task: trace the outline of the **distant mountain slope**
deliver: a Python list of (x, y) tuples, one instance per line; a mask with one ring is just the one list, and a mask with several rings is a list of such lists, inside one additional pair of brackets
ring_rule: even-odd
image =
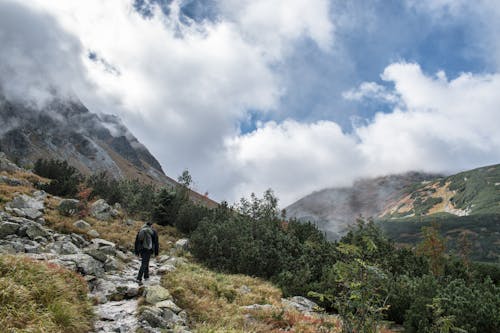
[[(133, 179), (165, 186), (175, 186), (178, 182), (165, 175), (160, 164), (144, 145), (139, 142), (121, 122), (118, 117), (111, 115), (100, 115), (90, 112), (80, 101), (55, 99), (40, 109), (32, 107), (22, 102), (9, 101), (0, 96), (0, 149), (11, 159), (22, 165), (30, 165), (39, 158), (50, 158), (66, 160), (84, 174), (88, 174), (103, 171), (118, 179), (124, 178)], [(217, 204), (208, 198), (193, 191), (190, 195), (194, 200), (207, 203), (210, 207)]]
[(437, 179), (423, 184), (416, 184), (406, 190), (407, 194), (403, 196), (398, 200), (390, 204), (380, 215), (380, 219), (412, 218), (440, 213), (446, 213), (458, 216), (467, 216), (481, 214), (500, 214), (500, 165), (494, 165), (463, 172), (449, 177)]
[(480, 261), (500, 261), (500, 164), (467, 171), (447, 177), (416, 173), (389, 176), (357, 181), (352, 187), (327, 189), (310, 194), (287, 208), (287, 216), (315, 222), (332, 240), (340, 237), (359, 216), (374, 218), (381, 226), (389, 237), (401, 244), (413, 245), (421, 240), (421, 228), (435, 223), (447, 241), (449, 250), (459, 253), (464, 246), (461, 242), (466, 238), (471, 248), (471, 258)]
[(439, 176), (415, 172), (411, 172), (400, 175), (394, 175), (356, 181), (352, 187), (325, 189), (311, 194), (299, 200), (286, 208), (287, 216), (315, 222), (322, 230), (326, 231), (330, 238), (334, 239), (345, 233), (349, 225), (353, 224), (358, 217), (376, 217), (385, 210), (388, 204), (398, 200), (409, 186), (433, 179)]

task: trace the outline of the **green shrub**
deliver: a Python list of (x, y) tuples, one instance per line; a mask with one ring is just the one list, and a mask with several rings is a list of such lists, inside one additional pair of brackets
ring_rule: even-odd
[(39, 176), (51, 179), (51, 181), (47, 184), (42, 184), (38, 187), (43, 190), (54, 195), (68, 197), (74, 197), (78, 191), (78, 186), (83, 179), (78, 170), (63, 160), (53, 160), (38, 159), (35, 164), (33, 171)]

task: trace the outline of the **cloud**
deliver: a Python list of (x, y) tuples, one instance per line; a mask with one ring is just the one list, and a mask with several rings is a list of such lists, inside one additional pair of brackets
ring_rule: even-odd
[(11, 1), (3, 1), (0, 5), (0, 43), (1, 47), (0, 56), (0, 89), (7, 98), (21, 100), (36, 106), (42, 106), (56, 94), (66, 96), (72, 95), (72, 92), (87, 89), (87, 84), (84, 77), (85, 70), (82, 65), (81, 60), (82, 47), (77, 38), (69, 35), (60, 27), (52, 16), (34, 9), (30, 9)]
[[(135, 10), (132, 1), (120, 0), (55, 1), (35, 0), (28, 2), (4, 1), (0, 3), (0, 79), (8, 95), (43, 101), (55, 91), (70, 95), (73, 91), (93, 111), (118, 114), (132, 131), (162, 163), (168, 175), (174, 177), (188, 167), (201, 191), (208, 190), (215, 199), (233, 201), (252, 192), (261, 192), (270, 187), (275, 190), (284, 206), (314, 190), (326, 187), (348, 185), (357, 178), (411, 170), (451, 172), (498, 162), (500, 155), (500, 136), (497, 132), (500, 79), (499, 74), (462, 73), (450, 79), (443, 70), (426, 74), (417, 63), (394, 62), (384, 69), (378, 82), (371, 78), (353, 88), (345, 88), (351, 73), (360, 71), (334, 34), (344, 23), (333, 24), (331, 3), (325, 0), (304, 1), (213, 1), (217, 14), (209, 19), (193, 19), (183, 14), (183, 1), (171, 1), (167, 10), (151, 3), (151, 15), (145, 16)], [(332, 86), (345, 90), (343, 103), (385, 105), (384, 113), (371, 114), (349, 133), (327, 114), (343, 110), (331, 110), (331, 104), (320, 106), (300, 94), (307, 82), (317, 82), (323, 94), (329, 94)], [(324, 110), (305, 121), (283, 112), (283, 100), (294, 93), (305, 100), (304, 110), (318, 108)], [(282, 120), (261, 122), (253, 132), (241, 133), (238, 126), (253, 112), (272, 118), (277, 109)], [(446, 9), (448, 15), (463, 15), (443, 1), (441, 7), (410, 7), (420, 11), (431, 12)], [(319, 53), (324, 61), (309, 71), (305, 59), (314, 61)], [(310, 58), (299, 58), (296, 48), (307, 46)], [(294, 87), (284, 73), (294, 69)], [(335, 56), (341, 56), (338, 67), (331, 67)], [(382, 26), (374, 26), (369, 29), (382, 33)], [(491, 31), (482, 41), (492, 40)]]
[[(187, 167), (198, 180), (202, 191), (216, 187), (220, 177), (220, 156), (226, 156), (224, 142), (229, 137), (238, 136), (239, 122), (247, 119), (249, 110), (266, 113), (276, 109), (284, 92), (284, 88), (279, 75), (273, 68), (292, 50), (297, 40), (310, 39), (324, 49), (330, 48), (333, 25), (329, 17), (328, 2), (323, 0), (300, 0), (275, 2), (271, 5), (264, 1), (228, 2), (217, 2), (219, 14), (215, 20), (193, 20), (182, 13), (183, 1), (170, 1), (167, 10), (151, 2), (149, 8), (151, 15), (144, 16), (135, 10), (133, 2), (125, 0), (111, 0), (104, 2), (99, 0), (56, 2), (48, 0), (34, 0), (29, 2), (9, 1), (0, 4), (4, 8), (15, 8), (13, 12), (1, 10), (6, 19), (0, 21), (2, 35), (7, 46), (1, 50), (2, 64), (12, 69), (19, 78), (19, 85), (4, 85), (21, 97), (25, 88), (36, 89), (37, 94), (55, 91), (74, 92), (93, 112), (117, 113), (162, 163), (168, 174), (174, 177)], [(225, 189), (221, 189), (216, 195), (223, 197)], [(49, 77), (49, 85), (42, 80)], [(244, 15), (247, 9), (251, 15)]]
[(227, 141), (228, 155), (226, 159), (232, 168), (241, 170), (243, 181), (235, 189), (238, 194), (273, 187), (286, 205), (316, 189), (334, 186), (346, 186), (358, 178), (417, 170), (432, 172), (452, 172), (497, 163), (500, 158), (499, 105), (500, 74), (479, 75), (463, 74), (450, 81), (442, 71), (430, 76), (423, 73), (419, 65), (411, 63), (393, 63), (386, 68), (381, 77), (394, 88), (390, 89), (371, 83), (362, 84), (360, 99), (366, 91), (372, 97), (387, 102), (387, 96), (398, 96), (398, 105), (389, 113), (378, 113), (369, 124), (357, 127), (352, 134), (344, 133), (334, 121), (323, 121), (307, 124), (289, 120), (279, 124), (272, 122), (263, 124), (254, 132)]
[(256, 0), (219, 0), (218, 4), (222, 16), (235, 23), (242, 35), (253, 44), (259, 45), (262, 52), (279, 61), (290, 46), (290, 42), (307, 36), (313, 40), (324, 50), (330, 50), (333, 42), (334, 25), (329, 16), (330, 4), (328, 0), (284, 0), (278, 1)]

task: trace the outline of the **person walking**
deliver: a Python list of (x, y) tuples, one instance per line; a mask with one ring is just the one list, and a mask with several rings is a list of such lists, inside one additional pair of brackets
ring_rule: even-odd
[(152, 227), (153, 223), (152, 221), (147, 221), (141, 228), (137, 234), (136, 237), (134, 249), (135, 249), (135, 254), (141, 257), (141, 265), (138, 274), (137, 281), (141, 285), (143, 276), (145, 280), (149, 279), (149, 263), (151, 255), (153, 254), (157, 256), (159, 251), (158, 234)]

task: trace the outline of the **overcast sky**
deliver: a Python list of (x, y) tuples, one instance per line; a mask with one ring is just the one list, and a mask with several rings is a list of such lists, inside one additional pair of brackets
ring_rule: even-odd
[(235, 201), (252, 192), (260, 194), (269, 187), (275, 191), (283, 207), (309, 193), (326, 187), (351, 185), (353, 179), (414, 170), (449, 173), (500, 162), (500, 4), (495, 0), (186, 0), (69, 0), (65, 1), (39, 0), (22, 1), (0, 0), (0, 82), (7, 96), (32, 99), (42, 104), (50, 88), (80, 98), (92, 111), (117, 114), (158, 159), (169, 176), (176, 178), (185, 168), (191, 172), (197, 190), (219, 200)]

